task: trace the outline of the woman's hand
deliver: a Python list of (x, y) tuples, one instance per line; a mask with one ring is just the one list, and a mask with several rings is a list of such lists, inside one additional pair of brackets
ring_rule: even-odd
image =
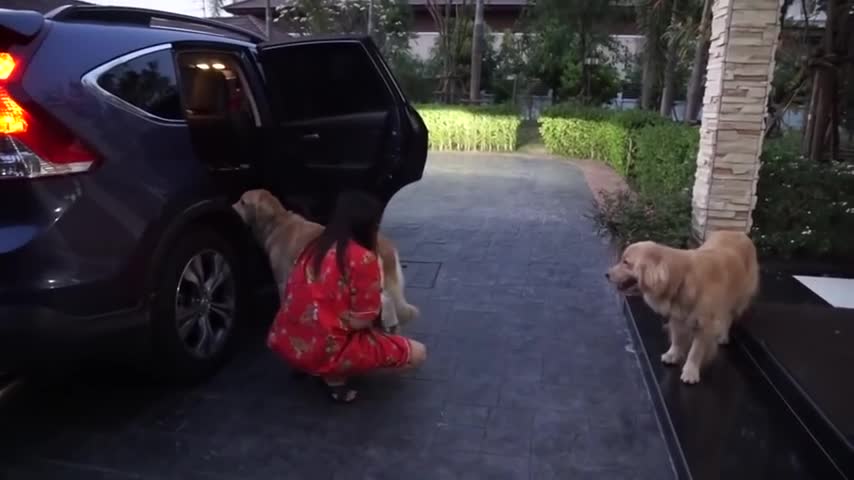
[(350, 308), (343, 314), (351, 328), (358, 330), (372, 327), (379, 316), (382, 308), (381, 295), (381, 278), (379, 262), (375, 254), (367, 251), (360, 255), (353, 255), (350, 259)]
[(342, 317), (343, 319), (350, 328), (354, 330), (361, 330), (373, 327), (376, 319), (367, 318), (362, 315), (354, 314), (354, 312), (349, 311), (345, 311)]

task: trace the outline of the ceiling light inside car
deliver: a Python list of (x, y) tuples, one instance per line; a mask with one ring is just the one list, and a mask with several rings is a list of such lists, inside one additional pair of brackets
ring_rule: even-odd
[(209, 70), (211, 66), (205, 63), (200, 63), (196, 65), (196, 67), (202, 70)]
[(224, 64), (220, 63), (214, 63), (211, 65), (214, 69), (219, 70), (223, 70), (226, 68)]

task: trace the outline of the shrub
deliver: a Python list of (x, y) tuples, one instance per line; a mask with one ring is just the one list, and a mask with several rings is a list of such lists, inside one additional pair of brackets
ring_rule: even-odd
[(569, 157), (590, 159), (603, 161), (622, 173), (625, 173), (629, 135), (627, 130), (607, 121), (591, 120), (575, 118), (541, 117), (540, 133), (547, 149), (550, 153)]
[(592, 218), (600, 234), (608, 233), (622, 246), (642, 240), (650, 240), (680, 248), (687, 247), (690, 240), (691, 216), (691, 195), (683, 191), (669, 195), (620, 192), (618, 193), (603, 193), (602, 204), (594, 211)]
[(664, 195), (680, 192), (691, 192), (696, 168), (696, 159), (699, 143), (699, 129), (675, 123), (664, 123), (642, 127), (633, 134), (633, 149), (630, 168), (630, 182), (637, 192), (649, 194), (656, 192)]
[(622, 126), (631, 130), (636, 130), (644, 127), (665, 124), (672, 124), (673, 122), (662, 117), (658, 113), (650, 111), (637, 109), (631, 109), (633, 110), (616, 111), (611, 114), (613, 121)]
[(846, 163), (817, 163), (800, 157), (796, 138), (784, 138), (766, 142), (757, 193), (758, 197), (754, 217), (753, 237), (760, 251), (766, 255), (785, 258), (801, 258), (835, 260), (854, 260), (854, 243), (851, 239), (851, 233), (854, 229), (854, 165)]
[(434, 150), (485, 151), (514, 151), (517, 147), (517, 134), (521, 121), (520, 116), (509, 106), (481, 106), (475, 107), (432, 105), (423, 105), (417, 108), (429, 129), (429, 147)]
[(633, 131), (647, 126), (664, 124), (665, 120), (655, 113), (640, 110), (616, 111), (570, 104), (561, 104), (546, 110), (541, 117), (540, 132), (547, 150), (552, 154), (604, 161), (622, 174), (627, 174), (632, 150)]
[(540, 117), (540, 133), (547, 150), (553, 154), (571, 157), (598, 160), (605, 162), (620, 172), (625, 173), (629, 141), (629, 130), (612, 121), (614, 116), (607, 110), (564, 104), (547, 109)]
[[(841, 163), (818, 163), (800, 158), (796, 136), (767, 141), (763, 151), (752, 235), (761, 256), (794, 259), (845, 261), (854, 260), (854, 243), (850, 239), (850, 232), (854, 231), (854, 165)], [(676, 125), (660, 125), (641, 129), (637, 132), (635, 158), (629, 183), (636, 194), (619, 193), (605, 196), (601, 208), (592, 216), (600, 232), (608, 232), (622, 245), (647, 239), (678, 247), (687, 246), (690, 237), (692, 184), (697, 142), (697, 129)]]

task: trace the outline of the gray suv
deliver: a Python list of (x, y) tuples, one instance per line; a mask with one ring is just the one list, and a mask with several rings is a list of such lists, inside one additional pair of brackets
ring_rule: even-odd
[(260, 254), (230, 206), (246, 189), (265, 188), (276, 194), (284, 204), (322, 223), (337, 192), (350, 187), (372, 191), (387, 203), (399, 189), (422, 178), (427, 152), (427, 131), (374, 44), (368, 37), (304, 37), (272, 44), (253, 33), (218, 22), (150, 10), (86, 5), (63, 7), (44, 15), (28, 11), (0, 10), (0, 370), (54, 365), (81, 353), (113, 353), (137, 346), (159, 373), (181, 379), (201, 378), (225, 359), (246, 310), (248, 294), (269, 279)]

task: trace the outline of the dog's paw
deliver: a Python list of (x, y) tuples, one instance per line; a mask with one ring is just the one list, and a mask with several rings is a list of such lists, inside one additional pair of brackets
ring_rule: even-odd
[(676, 350), (671, 347), (668, 351), (661, 355), (661, 360), (663, 364), (670, 365), (674, 365), (678, 364), (680, 360), (680, 356)]
[(411, 321), (417, 318), (420, 314), (419, 309), (413, 305), (409, 304), (404, 304), (397, 313), (399, 319), (401, 323), (406, 323)]
[(724, 334), (720, 335), (718, 339), (718, 344), (723, 346), (724, 345), (728, 345), (730, 342), (730, 338), (728, 332)]
[(699, 368), (693, 365), (687, 364), (683, 367), (680, 378), (683, 383), (690, 384), (695, 384), (699, 383), (700, 379), (700, 375)]

